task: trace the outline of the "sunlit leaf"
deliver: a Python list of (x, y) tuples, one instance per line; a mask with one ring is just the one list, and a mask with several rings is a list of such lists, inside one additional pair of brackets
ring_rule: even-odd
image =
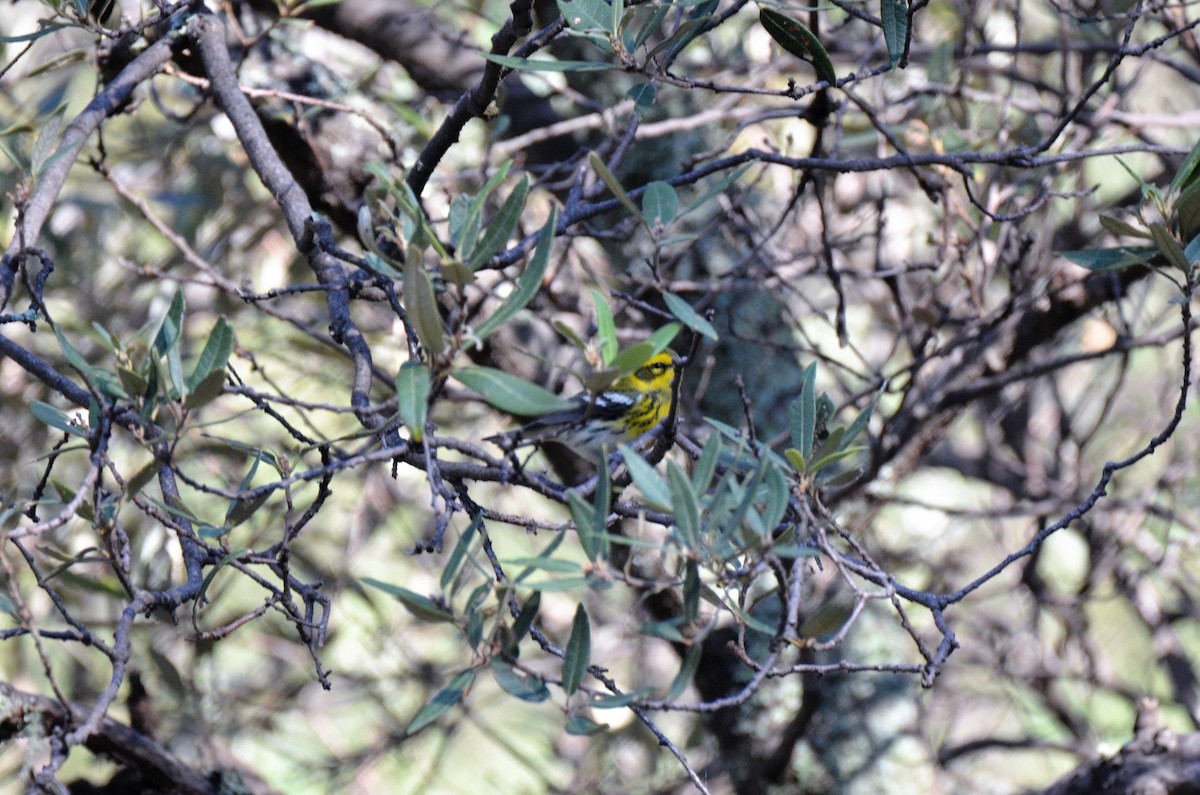
[(572, 401), (560, 398), (543, 388), (496, 369), (484, 367), (464, 367), (453, 371), (453, 377), (478, 394), (490, 405), (505, 412), (520, 416), (535, 416), (574, 408), (576, 404)]

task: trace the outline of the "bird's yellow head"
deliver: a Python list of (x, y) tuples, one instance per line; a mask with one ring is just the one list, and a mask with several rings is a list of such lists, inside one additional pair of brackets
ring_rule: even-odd
[(675, 364), (672, 355), (665, 352), (653, 356), (641, 365), (635, 372), (620, 379), (613, 386), (613, 391), (641, 394), (651, 394), (669, 392), (675, 375)]

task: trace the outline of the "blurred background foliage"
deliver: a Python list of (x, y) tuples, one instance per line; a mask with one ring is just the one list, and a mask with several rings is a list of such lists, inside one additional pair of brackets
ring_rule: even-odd
[[(418, 192), (432, 234), (449, 242), (460, 197), (477, 195), (507, 160), (514, 164), (484, 205), (489, 222), (527, 174), (532, 186), (502, 250), (454, 291), (454, 253), (420, 245), (451, 351), (437, 358), (360, 264), (350, 312), (374, 359), (369, 398), (377, 420), (403, 413), (394, 378), (405, 361), (423, 359), (435, 383), (429, 410), (441, 461), (488, 467), (489, 477), (456, 479), (488, 516), (446, 509), (418, 459), (377, 453), (412, 437), (410, 428), (366, 429), (350, 400), (356, 362), (330, 335), (330, 308), (235, 129), (215, 105), (193, 51), (181, 51), (86, 143), (34, 244), (55, 264), (44, 293), (46, 315), (91, 366), (114, 377), (138, 365), (181, 296), (182, 335), (157, 367), (191, 373), (222, 317), (233, 331), (223, 394), (189, 413), (165, 398), (156, 422), (171, 431), (170, 457), (192, 525), (208, 548), (202, 595), (132, 622), (128, 678), (106, 714), (156, 740), (186, 764), (265, 792), (693, 792), (686, 771), (630, 709), (563, 692), (564, 662), (524, 637), (519, 661), (550, 697), (514, 698), (492, 675), (506, 658), (504, 593), (480, 541), (485, 532), (509, 574), (531, 564), (544, 587), (536, 624), (549, 643), (568, 648), (586, 609), (592, 661), (638, 700), (671, 702), (648, 715), (711, 792), (1015, 792), (1040, 786), (1129, 740), (1139, 698), (1153, 695), (1174, 731), (1197, 730), (1196, 411), (1189, 406), (1155, 454), (1118, 473), (1088, 514), (1061, 522), (1090, 497), (1106, 463), (1130, 457), (1171, 422), (1186, 363), (1181, 308), (1192, 294), (1161, 248), (1145, 264), (1111, 270), (1057, 253), (1118, 248), (1162, 221), (1184, 249), (1183, 220), (1165, 216), (1142, 186), (1170, 184), (1193, 145), (1200, 59), (1187, 6), (1142, 3), (917, 3), (901, 69), (893, 69), (879, 4), (773, 7), (814, 31), (842, 84), (831, 89), (765, 30), (754, 5), (680, 2), (624, 7), (634, 24), (662, 15), (625, 62), (572, 22), (537, 58), (615, 64), (610, 71), (515, 71), (482, 121), (469, 122)], [(240, 81), (271, 141), (341, 246), (391, 277), (406, 309), (411, 293), (398, 276), (412, 228), (399, 187), (460, 96), (476, 82), (509, 5), (493, 3), (212, 4), (226, 21)], [(673, 345), (691, 358), (679, 388), (677, 445), (655, 469), (691, 473), (716, 421), (728, 427), (718, 479), (756, 457), (813, 442), (795, 434), (794, 407), (826, 393), (844, 427), (875, 405), (855, 451), (817, 478), (779, 457), (760, 465), (786, 484), (785, 532), (738, 540), (736, 565), (679, 538), (662, 509), (604, 524), (621, 542), (599, 559), (584, 552), (564, 492), (540, 493), (521, 477), (569, 481), (572, 461), (549, 449), (518, 470), (481, 441), (516, 422), (452, 377), (465, 366), (490, 366), (557, 392), (577, 392), (586, 357), (555, 324), (594, 344), (602, 338), (593, 290), (611, 307), (621, 349), (684, 317), (662, 297), (669, 292), (711, 320), (716, 340), (686, 330)], [(152, 461), (147, 440), (122, 430), (110, 437), (105, 503), (5, 550), (3, 683), (91, 706), (114, 680), (110, 658), (53, 632), (91, 632), (108, 643), (135, 589), (171, 589), (187, 577), (176, 530), (150, 470), (138, 503), (124, 485)], [(64, 128), (157, 30), (153, 5), (121, 2), (132, 51), (76, 6), (13, 0), (2, 15), (0, 237), (9, 248)], [(55, 515), (87, 480), (88, 451), (62, 418), (88, 416), (10, 356), (0, 363), (0, 485), (8, 534)], [(536, 295), (481, 346), (467, 335), (514, 293), (553, 205), (562, 221)], [(672, 179), (680, 212), (660, 228), (612, 197), (588, 151), (629, 191)], [(32, 728), (0, 750), (1, 792), (23, 792), (53, 748)], [(4, 337), (81, 383), (44, 315), (35, 329), (8, 321)], [(75, 748), (57, 778), (107, 782), (118, 766)], [(737, 694), (773, 653), (784, 674), (755, 684), (745, 702), (725, 709), (673, 710)], [(315, 617), (288, 613), (284, 571), (319, 594)], [(726, 605), (703, 599), (687, 621), (687, 562)], [(954, 597), (931, 612), (893, 586)], [(800, 612), (790, 644), (771, 634), (791, 605)], [(691, 486), (703, 518), (718, 512), (709, 484)], [(764, 474), (747, 499), (764, 513), (774, 497)], [(411, 733), (439, 692), (449, 708)], [(636, 506), (659, 484), (633, 473)], [(425, 620), (413, 606), (453, 611), (453, 621)], [(553, 25), (559, 9), (544, 4), (533, 30)], [(24, 312), (30, 297), (19, 290), (3, 311)], [(245, 493), (311, 472), (253, 500)], [(1028, 547), (1037, 532), (1058, 523), (1069, 525)], [(796, 578), (798, 599), (772, 599)], [(445, 546), (425, 550), (444, 519)], [(467, 533), (458, 571), (443, 575)], [(607, 727), (582, 737), (579, 717)], [(976, 582), (1021, 549), (1030, 553)]]

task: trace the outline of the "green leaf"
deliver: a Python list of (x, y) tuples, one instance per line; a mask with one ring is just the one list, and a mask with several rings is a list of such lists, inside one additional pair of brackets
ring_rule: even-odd
[(560, 398), (543, 388), (496, 369), (484, 367), (464, 367), (453, 371), (453, 377), (467, 387), (478, 394), (490, 405), (502, 411), (519, 416), (536, 416), (556, 411), (573, 409), (576, 403)]
[(1170, 188), (1171, 192), (1177, 192), (1190, 183), (1193, 179), (1198, 165), (1200, 165), (1200, 140), (1198, 140), (1176, 173), (1172, 181)]
[(635, 104), (635, 111), (639, 119), (643, 119), (646, 115), (653, 107), (656, 101), (657, 91), (654, 85), (650, 83), (644, 83), (633, 86), (626, 94), (626, 97), (633, 100)]
[(809, 474), (816, 475), (829, 466), (843, 459), (860, 453), (868, 449), (866, 446), (852, 446), (820, 456), (808, 467)]
[(701, 494), (707, 491), (716, 469), (720, 452), (722, 447), (719, 434), (711, 434), (707, 440), (693, 471), (692, 482), (695, 493)]
[(714, 341), (718, 340), (717, 332), (710, 322), (694, 310), (688, 302), (681, 297), (673, 293), (664, 291), (662, 294), (664, 301), (671, 312), (677, 318), (686, 326), (700, 334)]
[(533, 258), (518, 280), (516, 287), (489, 318), (484, 321), (475, 331), (475, 336), (480, 340), (485, 339), (505, 324), (508, 320), (529, 303), (539, 290), (551, 256), (558, 215), (557, 205), (552, 205), (549, 218), (541, 230)]
[(596, 697), (589, 702), (589, 706), (595, 709), (611, 709), (624, 707), (650, 697), (655, 693), (654, 689), (646, 687), (632, 692)]
[(1174, 206), (1179, 229), (1183, 239), (1190, 241), (1200, 233), (1200, 181), (1194, 180), (1179, 194)]
[(613, 24), (614, 12), (604, 0), (559, 0), (558, 5), (563, 18), (573, 30), (584, 32), (589, 31), (598, 31), (611, 34), (617, 30), (617, 26)]
[(436, 720), (462, 699), (474, 682), (477, 669), (471, 668), (456, 675), (449, 684), (437, 693), (430, 702), (421, 709), (405, 730), (406, 735), (411, 736)]
[(604, 551), (604, 529), (595, 527), (592, 507), (572, 490), (568, 495), (568, 501), (570, 512), (575, 523), (580, 543), (589, 561), (596, 561), (602, 559)]
[[(480, 192), (470, 200), (455, 229), (455, 223), (451, 224), (452, 241), (459, 256), (465, 261), (469, 252), (474, 250), (479, 239), (479, 232), (482, 225), (483, 211), (488, 197), (507, 177), (512, 165), (512, 160), (503, 163), (491, 177)], [(465, 198), (461, 195), (455, 199)]]
[(585, 588), (598, 588), (598, 583), (592, 577), (587, 576), (557, 580), (536, 581), (519, 583), (521, 588), (544, 592), (554, 592), (575, 591)]
[(160, 356), (166, 356), (170, 350), (177, 349), (182, 330), (182, 320), (185, 307), (185, 301), (182, 290), (178, 290), (173, 297), (172, 302), (155, 338), (154, 346)]
[(622, 203), (634, 218), (642, 218), (641, 213), (626, 192), (617, 178), (609, 170), (603, 161), (596, 152), (592, 151), (589, 155), (589, 162), (594, 172), (598, 175), (615, 197)]
[(1147, 239), (1151, 238), (1149, 233), (1111, 215), (1101, 214), (1099, 218), (1101, 226), (1112, 234), (1119, 236), (1132, 236)]
[(679, 207), (679, 201), (675, 189), (667, 183), (662, 181), (655, 181), (646, 185), (642, 197), (642, 216), (648, 228), (653, 230), (660, 224), (664, 227), (668, 225), (676, 218)]
[(514, 645), (519, 643), (530, 630), (532, 626), (540, 607), (541, 597), (540, 591), (535, 591), (525, 602), (514, 621), (512, 635)]
[(667, 16), (672, 11), (672, 4), (662, 3), (654, 5), (648, 17), (642, 26), (629, 49), (631, 51), (635, 50), (644, 45), (649, 38), (659, 31)]
[(665, 511), (672, 511), (672, 505), (670, 492), (667, 484), (648, 462), (632, 449), (626, 445), (622, 444), (619, 449), (633, 482), (641, 492), (645, 503), (650, 507)]
[(701, 659), (703, 646), (696, 644), (690, 648), (685, 656), (680, 669), (670, 686), (666, 695), (665, 701), (673, 701), (679, 698), (691, 682), (698, 668)]
[(1093, 271), (1117, 270), (1136, 265), (1149, 265), (1151, 260), (1158, 252), (1158, 248), (1146, 246), (1137, 246), (1066, 251), (1060, 251), (1055, 253), (1071, 262)]
[(401, 587), (370, 578), (363, 578), (363, 583), (391, 595), (398, 601), (413, 615), (420, 620), (435, 623), (453, 623), (455, 619), (454, 613), (446, 607), (435, 602), (430, 598)]
[(684, 615), (688, 623), (694, 623), (699, 618), (699, 606), (700, 596), (702, 591), (698, 564), (693, 560), (689, 560), (686, 565), (683, 587)]
[(840, 444), (842, 449), (850, 445), (867, 426), (871, 415), (876, 407), (886, 388), (888, 383), (885, 379), (881, 384), (870, 404), (851, 424), (844, 435)]
[(899, 64), (903, 56), (908, 27), (907, 6), (906, 0), (881, 0), (881, 15), (883, 32), (891, 63), (894, 68)]
[(798, 450), (807, 462), (812, 452), (816, 418), (816, 399), (815, 386), (816, 364), (814, 363), (806, 367), (802, 376), (801, 395), (789, 405), (788, 412), (792, 447)]
[(615, 68), (612, 64), (587, 61), (527, 59), (482, 52), (482, 57), (501, 66), (518, 71), (533, 72), (556, 72), (565, 73), (599, 71), (607, 71)]
[(569, 734), (575, 736), (588, 736), (602, 732), (609, 728), (609, 724), (600, 724), (582, 715), (572, 715), (568, 720), (565, 726), (565, 731)]
[(1157, 250), (1166, 258), (1169, 263), (1185, 273), (1190, 269), (1187, 258), (1180, 243), (1160, 221), (1150, 224), (1150, 231)]
[(515, 230), (522, 214), (531, 184), (530, 176), (526, 173), (514, 188), (487, 227), (477, 247), (472, 250), (466, 262), (472, 270), (478, 269), (503, 248)]
[(409, 321), (417, 333), (420, 342), (433, 357), (440, 356), (445, 349), (444, 332), (438, 307), (431, 282), (420, 257), (410, 249), (404, 265), (403, 302)]
[(605, 297), (597, 290), (591, 291), (596, 313), (597, 323), (597, 335), (599, 339), (602, 361), (606, 366), (610, 365), (617, 354), (619, 344), (616, 337), (615, 324), (611, 310)]
[(397, 408), (400, 419), (408, 429), (413, 442), (421, 444), (426, 424), (428, 401), (431, 384), (431, 376), (427, 366), (417, 361), (410, 361), (402, 365), (396, 377)]
[(572, 627), (572, 631), (565, 650), (563, 666), (562, 686), (568, 696), (574, 694), (580, 687), (590, 661), (591, 649), (591, 633), (589, 620), (584, 606), (581, 602), (577, 607)]
[[(184, 404), (188, 410), (196, 410), (212, 402), (224, 394), (226, 375), (223, 367), (212, 371), (194, 387), (189, 387)], [(145, 394), (144, 390), (141, 394)]]
[(456, 576), (467, 556), (481, 521), (481, 515), (476, 515), (467, 528), (461, 535), (443, 569), (439, 583), (442, 590), (446, 590)]
[[(581, 565), (574, 561), (540, 555), (533, 557), (520, 557), (503, 560), (504, 565), (520, 566), (527, 567), (532, 570), (539, 570), (554, 573), (566, 573), (577, 574), (582, 571)], [(589, 507), (584, 503), (585, 508)]]
[(31, 404), (31, 411), (37, 419), (55, 429), (80, 438), (87, 438), (87, 431), (77, 424), (73, 423), (70, 416), (51, 405), (35, 399)]
[(782, 520), (786, 513), (789, 502), (790, 494), (788, 483), (781, 470), (775, 467), (770, 467), (767, 471), (766, 479), (767, 483), (767, 498), (763, 516), (764, 529), (767, 534), (772, 533)]
[(811, 30), (801, 23), (773, 9), (760, 8), (760, 22), (769, 35), (787, 51), (802, 60), (812, 63), (819, 79), (833, 86), (837, 84), (836, 73), (829, 55), (821, 42)]
[(135, 474), (126, 481), (126, 496), (132, 496), (137, 494), (157, 476), (163, 465), (162, 461), (156, 458), (152, 460), (147, 464), (139, 469)]
[(271, 495), (271, 492), (265, 492), (248, 499), (236, 499), (232, 500), (226, 514), (223, 526), (225, 530), (233, 529), (246, 521), (264, 505)]
[[(609, 543), (607, 530), (609, 509), (611, 505), (612, 489), (607, 466), (602, 466), (597, 476), (597, 485), (594, 496), (591, 526), (597, 534), (596, 542), (598, 556), (592, 559), (607, 560), (609, 553)], [(601, 460), (606, 462), (609, 457), (609, 449), (603, 446)]]
[(649, 359), (665, 350), (673, 339), (677, 336), (682, 327), (680, 323), (671, 323), (657, 330), (648, 340), (634, 345), (619, 354), (610, 362), (610, 366), (617, 371), (617, 379), (630, 374), (638, 369)]
[(517, 672), (511, 664), (499, 659), (493, 659), (491, 666), (493, 675), (497, 683), (506, 693), (529, 703), (540, 703), (550, 698), (551, 694), (545, 683), (535, 678)]
[(90, 379), (107, 397), (126, 400), (130, 397), (122, 385), (117, 375), (100, 368), (89, 365), (84, 357), (67, 339), (56, 324), (53, 329), (61, 350), (70, 365), (76, 370)]
[(699, 507), (690, 482), (685, 474), (674, 461), (668, 461), (668, 482), (674, 509), (675, 522), (685, 546), (689, 550), (697, 548), (699, 542), (700, 524)]

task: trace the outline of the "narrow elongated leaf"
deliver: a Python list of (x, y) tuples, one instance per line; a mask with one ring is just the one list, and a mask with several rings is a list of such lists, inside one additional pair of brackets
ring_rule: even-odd
[(370, 578), (363, 578), (363, 583), (391, 595), (418, 619), (434, 623), (453, 623), (455, 616), (450, 610), (427, 597), (402, 587)]
[(799, 451), (806, 461), (811, 457), (816, 420), (816, 405), (815, 382), (816, 366), (814, 362), (806, 368), (802, 376), (801, 395), (790, 404), (788, 409), (792, 447)]
[(606, 366), (611, 364), (616, 355), (619, 348), (619, 344), (616, 337), (615, 324), (611, 310), (605, 297), (597, 290), (591, 290), (597, 321), (597, 334), (599, 339), (602, 360)]
[(819, 79), (833, 85), (837, 83), (836, 73), (827, 50), (813, 32), (803, 24), (771, 8), (764, 7), (760, 9), (760, 22), (769, 35), (788, 52), (799, 58), (812, 64)]
[(502, 164), (487, 182), (481, 191), (470, 200), (458, 229), (458, 234), (452, 238), (458, 254), (465, 260), (470, 253), (476, 248), (482, 223), (483, 212), (488, 196), (503, 182), (512, 166), (511, 160)]
[(610, 709), (624, 707), (644, 699), (652, 697), (655, 692), (653, 688), (642, 688), (636, 691), (625, 693), (608, 695), (592, 699), (588, 705), (595, 709)]
[(429, 391), (431, 386), (431, 376), (427, 366), (417, 361), (410, 361), (402, 365), (396, 377), (397, 409), (401, 421), (408, 429), (413, 442), (421, 443), (426, 423)]
[(1193, 147), (1188, 156), (1182, 164), (1174, 176), (1170, 187), (1172, 192), (1178, 192), (1192, 181), (1194, 175), (1200, 162), (1200, 140)]
[(592, 507), (574, 492), (568, 492), (568, 502), (571, 514), (575, 523), (580, 543), (589, 561), (595, 561), (602, 558), (604, 530), (595, 527)]
[(1150, 246), (1135, 246), (1055, 252), (1060, 256), (1076, 264), (1093, 271), (1117, 270), (1136, 265), (1147, 265), (1158, 252), (1157, 248)]
[(1150, 225), (1151, 234), (1157, 249), (1167, 261), (1180, 270), (1186, 272), (1189, 268), (1187, 259), (1180, 244), (1162, 222), (1155, 222)]
[(591, 634), (590, 625), (585, 607), (581, 602), (577, 608), (573, 622), (571, 635), (566, 646), (563, 665), (563, 689), (568, 696), (573, 694), (580, 688), (590, 660), (591, 648)]
[(650, 14), (636, 36), (629, 50), (633, 51), (645, 44), (650, 37), (659, 31), (667, 16), (672, 11), (672, 6), (666, 3), (662, 3), (653, 6)]
[(668, 461), (668, 481), (674, 510), (675, 522), (685, 545), (689, 550), (698, 547), (700, 528), (699, 507), (690, 482), (685, 473), (672, 461)]
[(787, 480), (780, 469), (772, 467), (768, 469), (766, 478), (768, 490), (766, 504), (763, 515), (764, 532), (769, 535), (779, 524), (786, 513), (790, 495)]
[(543, 388), (496, 369), (484, 367), (463, 367), (452, 372), (453, 377), (478, 394), (489, 404), (503, 411), (520, 416), (533, 416), (574, 408), (576, 403), (558, 397)]
[(618, 354), (609, 365), (617, 372), (618, 378), (632, 373), (642, 366), (647, 360), (665, 350), (681, 329), (682, 325), (678, 323), (672, 323), (657, 330), (648, 340), (634, 345)]
[(477, 515), (461, 535), (442, 572), (439, 584), (444, 592), (453, 581), (466, 558), (482, 518)]
[(619, 181), (607, 167), (601, 158), (594, 151), (589, 154), (589, 162), (593, 170), (601, 179), (617, 199), (622, 203), (634, 218), (642, 218), (640, 211), (626, 192)]
[(1132, 236), (1146, 239), (1150, 238), (1150, 234), (1145, 230), (1134, 226), (1112, 215), (1100, 214), (1099, 219), (1101, 226), (1111, 233), (1118, 236)]
[(525, 602), (514, 621), (512, 630), (513, 644), (518, 644), (530, 630), (540, 608), (541, 596), (540, 591), (535, 591)]
[(715, 329), (709, 321), (694, 310), (688, 302), (681, 297), (673, 293), (665, 291), (661, 294), (667, 307), (672, 313), (677, 318), (685, 325), (700, 334), (714, 341), (718, 340), (718, 335)]
[(551, 256), (558, 215), (557, 205), (553, 205), (548, 220), (541, 230), (533, 258), (518, 280), (516, 287), (489, 318), (484, 321), (475, 331), (475, 336), (481, 340), (485, 339), (501, 327), (513, 316), (530, 302), (540, 288)]
[(483, 53), (482, 57), (501, 66), (518, 71), (535, 72), (558, 72), (562, 73), (575, 72), (607, 71), (615, 68), (612, 64), (588, 61), (527, 59), (517, 57), (500, 55), (489, 53)]
[(882, 26), (885, 40), (892, 66), (899, 64), (902, 58), (907, 34), (908, 21), (906, 0), (881, 0), (881, 10)]
[(87, 434), (86, 430), (77, 424), (73, 423), (70, 416), (51, 405), (38, 400), (33, 400), (30, 406), (32, 412), (36, 418), (53, 428), (77, 437), (86, 438)]
[(633, 482), (641, 492), (644, 500), (648, 506), (666, 511), (672, 511), (672, 504), (670, 490), (665, 480), (641, 456), (626, 445), (620, 445), (619, 449)]
[(521, 216), (531, 183), (529, 175), (524, 175), (509, 195), (485, 230), (478, 244), (470, 253), (467, 263), (471, 270), (476, 270), (502, 249), (515, 230)]
[[(524, 566), (530, 569), (544, 571), (552, 573), (564, 573), (579, 574), (582, 570), (581, 565), (575, 561), (542, 556), (522, 557), (502, 560), (505, 565)], [(581, 501), (586, 510), (587, 506), (586, 502)]]
[(695, 560), (688, 560), (686, 567), (683, 587), (684, 613), (687, 622), (692, 623), (698, 619), (701, 588), (698, 565)]
[(185, 307), (185, 300), (181, 290), (175, 293), (172, 302), (155, 338), (154, 346), (161, 357), (167, 355), (168, 351), (177, 346), (182, 331), (183, 315)]
[(706, 441), (693, 471), (692, 481), (696, 493), (703, 493), (707, 490), (715, 472), (722, 446), (719, 435), (713, 434)]
[(447, 686), (440, 690), (417, 714), (406, 729), (406, 735), (413, 735), (436, 720), (453, 706), (460, 702), (474, 682), (477, 669), (471, 668), (456, 675)]
[(416, 331), (424, 348), (435, 358), (445, 350), (445, 337), (440, 314), (431, 282), (420, 257), (410, 250), (404, 266), (403, 304), (409, 320)]
[[(603, 466), (598, 473), (593, 505), (592, 526), (597, 534), (596, 543), (598, 550), (598, 559), (607, 560), (609, 553), (609, 543), (607, 529), (607, 523), (612, 494), (612, 487), (607, 466)], [(601, 460), (606, 462), (609, 458), (609, 449), (603, 446)]]

